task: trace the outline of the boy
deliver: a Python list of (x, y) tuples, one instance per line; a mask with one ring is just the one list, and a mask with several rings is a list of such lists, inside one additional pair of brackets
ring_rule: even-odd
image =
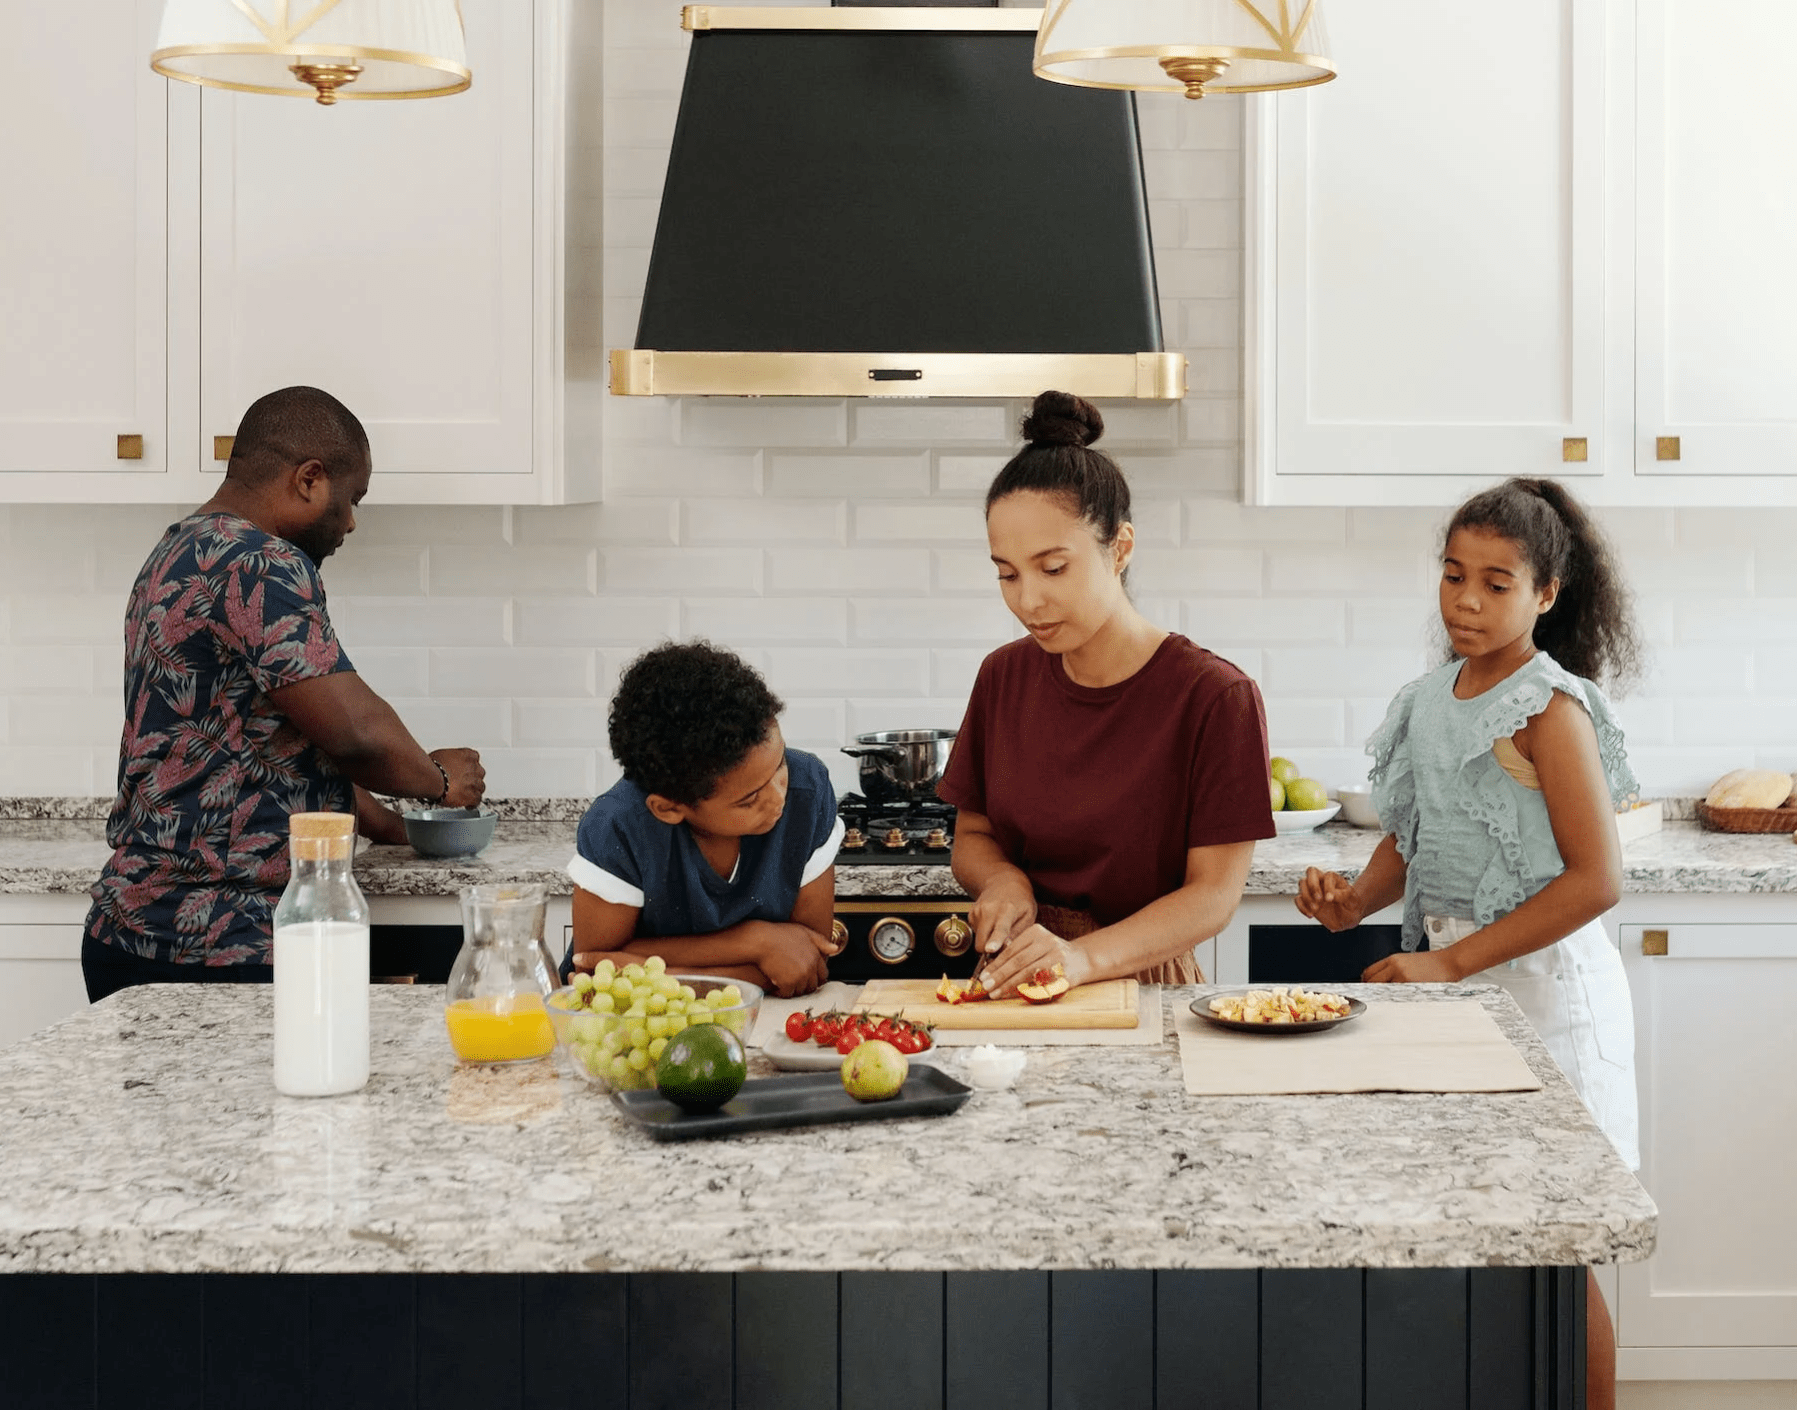
[(567, 867), (575, 883), (571, 969), (590, 971), (608, 955), (619, 966), (659, 954), (671, 970), (743, 978), (782, 996), (808, 993), (827, 980), (826, 958), (839, 948), (832, 943), (834, 859), (843, 831), (826, 768), (815, 756), (786, 748), (776, 719), (784, 705), (741, 658), (703, 642), (658, 645), (627, 666), (611, 705), (608, 738), (625, 777), (590, 805), (577, 832), (577, 854)]

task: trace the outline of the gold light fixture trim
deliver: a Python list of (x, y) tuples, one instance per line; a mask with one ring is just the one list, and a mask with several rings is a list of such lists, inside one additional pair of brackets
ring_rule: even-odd
[(1179, 353), (1099, 354), (910, 354), (742, 352), (673, 352), (617, 348), (611, 352), (611, 394), (623, 396), (942, 397), (979, 398), (1032, 397), (1048, 387), (1076, 386), (1082, 395), (1097, 398), (1176, 401), (1184, 398), (1187, 387), (1187, 359)]
[[(1305, 44), (1318, 36), (1317, 0), (1307, 0), (1293, 18), (1293, 0), (1233, 0), (1242, 40), (1250, 29), (1263, 32), (1272, 44), (1182, 42), (1186, 36), (1155, 43), (1081, 44), (1059, 50), (1052, 47), (1076, 0), (1050, 0), (1038, 33), (1033, 69), (1038, 77), (1073, 86), (1184, 94), (1188, 99), (1200, 99), (1207, 95), (1272, 91), (1318, 86), (1337, 77), (1334, 61)], [(1228, 81), (1230, 71), (1248, 65), (1272, 67), (1277, 76), (1262, 81), (1258, 76)], [(1086, 21), (1102, 6), (1118, 5), (1121, 0), (1077, 0)], [(1148, 77), (1150, 62), (1162, 71), (1164, 82)], [(1131, 72), (1131, 77), (1101, 77), (1097, 74)], [(1105, 14), (1103, 23), (1118, 24), (1114, 14)]]
[[(429, 9), (422, 1), (406, 18), (413, 23), (384, 35), (371, 23), (374, 37), (441, 38), (440, 53), (376, 43), (327, 42), (317, 34), (319, 25), (329, 17), (355, 19), (338, 11), (354, 5), (356, 0), (319, 0), (299, 14), (291, 0), (168, 0), (160, 43), (151, 56), (151, 69), (167, 78), (226, 91), (286, 97), (310, 97), (323, 106), (342, 101), (395, 101), (452, 95), (470, 88), (473, 76), (465, 61), (465, 30), (458, 0), (437, 0), (445, 24), (436, 35), (429, 34)], [(194, 40), (195, 33), (219, 33), (229, 25), (246, 30), (233, 14), (248, 22), (260, 39)], [(293, 85), (283, 85), (233, 76), (238, 69), (270, 79), (270, 60), (294, 76)]]

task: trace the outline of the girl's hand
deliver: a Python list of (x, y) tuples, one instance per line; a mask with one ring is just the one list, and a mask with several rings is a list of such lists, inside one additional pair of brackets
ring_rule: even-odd
[(1034, 894), (1021, 876), (996, 880), (985, 888), (969, 910), (969, 920), (974, 929), (974, 948), (981, 954), (993, 953), (1003, 948), (1018, 934), (1034, 924), (1037, 912)]
[(1032, 924), (1010, 940), (1001, 951), (990, 959), (981, 977), (982, 984), (993, 998), (1015, 997), (1016, 984), (1029, 980), (1038, 969), (1051, 969), (1058, 963), (1071, 986), (1085, 982), (1090, 972), (1089, 960), (1081, 947), (1059, 937), (1038, 924)]
[(1302, 880), (1295, 902), (1297, 909), (1306, 916), (1317, 920), (1333, 933), (1359, 926), (1364, 916), (1364, 906), (1354, 887), (1339, 874), (1309, 867)]
[(1421, 951), (1421, 952), (1393, 954), (1375, 963), (1363, 972), (1362, 981), (1368, 983), (1444, 983), (1457, 982), (1462, 978), (1448, 951)]

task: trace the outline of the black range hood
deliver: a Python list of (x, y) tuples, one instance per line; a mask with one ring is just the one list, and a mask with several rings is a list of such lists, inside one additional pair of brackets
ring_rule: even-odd
[(1133, 95), (1043, 82), (1029, 68), (1041, 11), (969, 7), (749, 8), (689, 6), (682, 17), (693, 38), (635, 347), (613, 351), (611, 391), (621, 395), (1028, 396), (1054, 385), (1098, 397), (1178, 399), (1185, 393), (1185, 358), (1163, 350)]

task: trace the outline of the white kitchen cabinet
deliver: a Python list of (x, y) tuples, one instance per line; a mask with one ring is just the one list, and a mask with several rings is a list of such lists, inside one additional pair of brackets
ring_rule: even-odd
[(170, 123), (168, 84), (147, 67), (162, 7), (160, 0), (94, 0), (80, 5), (10, 4), (0, 10), (0, 125), (9, 134), (0, 152), (0, 496), (13, 499), (147, 498), (164, 489), (172, 462), (168, 408), (168, 201), (166, 157)]
[(1634, 470), (1641, 476), (1700, 476), (1703, 484), (1747, 476), (1745, 500), (1771, 476), (1797, 476), (1797, 276), (1790, 263), (1797, 241), (1797, 198), (1789, 179), (1790, 150), (1797, 133), (1797, 94), (1789, 85), (1784, 59), (1797, 44), (1797, 6), (1779, 0), (1636, 0), (1635, 314), (1636, 320)]
[(88, 1006), (80, 962), (81, 933), (90, 902), (86, 895), (0, 895), (0, 1050)]
[[(599, 497), (597, 373), (565, 379), (565, 348), (596, 340), (597, 299), (564, 310), (564, 250), (595, 247), (596, 202), (565, 199), (595, 179), (567, 169), (569, 150), (594, 161), (599, 95), (597, 17), (565, 0), (464, 0), (472, 85), (467, 93), (433, 100), (318, 104), (174, 84), (149, 70), (161, 0), (105, 0), (102, 6), (10, 6), (0, 24), (0, 126), (49, 140), (11, 143), (0, 172), (30, 199), (0, 206), (0, 500), (195, 502), (211, 495), (242, 411), (259, 395), (292, 382), (319, 385), (339, 396), (368, 426), (376, 468), (370, 500), (406, 503), (563, 503)], [(143, 460), (117, 461), (125, 434), (143, 435)]]
[(1498, 35), (1475, 7), (1432, 7), (1425, 16), (1405, 0), (1363, 0), (1332, 35), (1343, 77), (1323, 88), (1254, 100), (1249, 128), (1245, 495), (1268, 504), (1447, 504), (1507, 474), (1562, 476), (1593, 503), (1625, 505), (1797, 503), (1797, 274), (1787, 254), (1797, 236), (1797, 204), (1781, 175), (1797, 108), (1777, 64), (1797, 33), (1797, 9), (1779, 0), (1522, 0), (1504, 7)]
[(1623, 1374), (1632, 1379), (1797, 1379), (1797, 1223), (1790, 1218), (1794, 1171), (1797, 1165), (1797, 1028), (1786, 1019), (1797, 1007), (1797, 907), (1789, 897), (1628, 897), (1618, 932), (1635, 1007), (1643, 1182), (1660, 1210), (1658, 1245), (1651, 1259), (1619, 1268), (1618, 1337)]

